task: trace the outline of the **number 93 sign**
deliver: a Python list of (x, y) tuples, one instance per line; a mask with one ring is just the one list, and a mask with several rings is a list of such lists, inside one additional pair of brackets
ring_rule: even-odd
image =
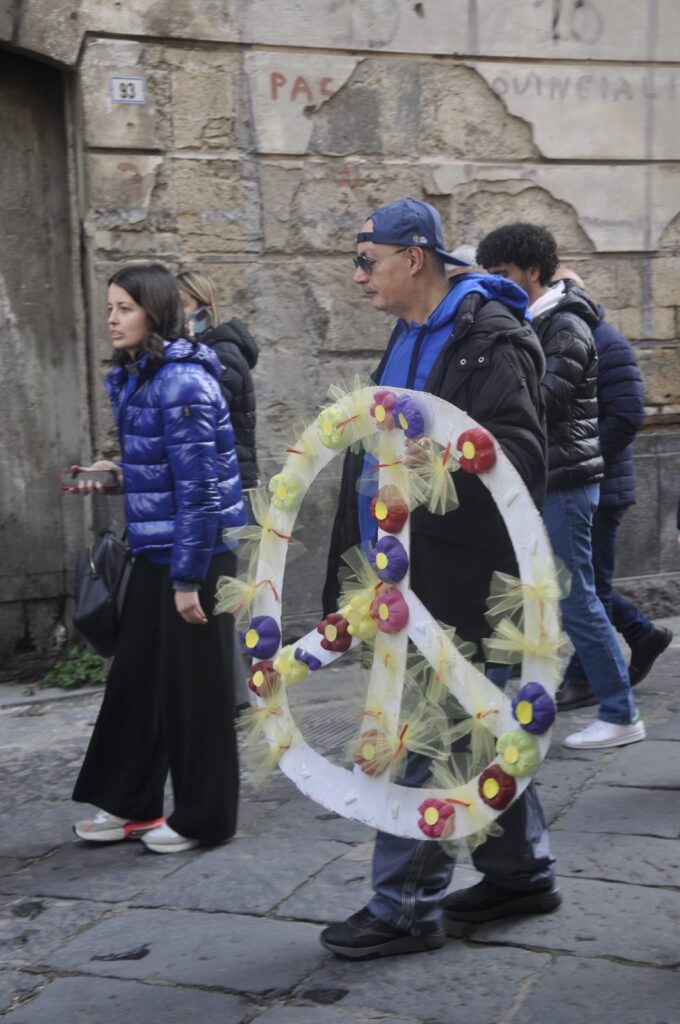
[[(218, 611), (232, 611), (241, 626), (245, 650), (253, 659), (249, 684), (257, 699), (247, 723), (266, 745), (260, 770), (277, 764), (302, 792), (328, 809), (392, 834), (419, 839), (454, 840), (486, 835), (493, 830), (495, 819), (523, 792), (547, 752), (555, 711), (553, 696), (559, 681), (560, 589), (549, 543), (537, 510), (520, 477), (491, 435), (461, 410), (434, 396), (398, 388), (356, 387), (352, 390), (330, 389), (334, 399), (289, 447), (285, 466), (270, 482), (268, 498), (260, 491), (252, 508), (258, 525), (237, 531), (252, 551), (245, 579), (223, 578), (218, 587)], [(495, 663), (521, 662), (521, 682), (512, 698), (492, 683), (449, 628), (436, 621), (409, 586), (410, 512), (424, 505), (436, 516), (457, 507), (455, 472), (476, 473), (500, 511), (516, 555), (519, 578), (495, 574), (487, 604), (493, 635), (485, 642), (487, 659)], [(369, 454), (363, 479), (370, 479), (377, 541), (366, 553), (356, 549), (347, 559), (356, 572), (343, 589), (339, 608), (293, 645), (281, 647), (281, 600), (285, 566), (299, 508), (316, 475), (341, 451), (362, 444)], [(308, 679), (361, 643), (369, 647), (370, 666), (364, 704), (352, 748), (352, 770), (331, 762), (306, 742), (294, 719), (287, 697), (288, 687)], [(431, 767), (425, 788), (395, 783), (407, 757), (420, 754)], [(467, 758), (450, 757), (451, 746), (468, 750)]]

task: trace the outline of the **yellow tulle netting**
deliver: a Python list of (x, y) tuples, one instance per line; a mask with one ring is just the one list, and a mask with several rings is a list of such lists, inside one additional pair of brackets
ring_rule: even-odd
[(408, 752), (416, 753), (433, 760), (442, 760), (449, 756), (450, 744), (450, 725), (442, 707), (424, 699), (417, 686), (407, 683), (404, 690), (398, 724), (394, 725), (379, 703), (375, 702), (362, 710), (359, 733), (350, 742), (349, 753), (352, 758), (367, 775), (379, 775), (389, 769), (391, 776), (398, 775), (403, 768), (403, 762)]
[(456, 509), (459, 503), (454, 479), (452, 474), (459, 470), (460, 466), (451, 442), (444, 447), (426, 438), (427, 443), (412, 443), (409, 449), (409, 464), (415, 485), (424, 494), (424, 500), (420, 503), (425, 505), (431, 513), (441, 515)]
[(241, 562), (250, 565), (251, 559), (260, 556), (267, 562), (271, 561), (279, 545), (283, 542), (287, 544), (287, 560), (289, 561), (304, 551), (304, 547), (282, 528), (279, 510), (271, 507), (266, 489), (257, 488), (250, 491), (250, 506), (255, 523), (224, 530), (224, 539), (226, 543), (237, 542), (237, 554)]
[(544, 618), (543, 610), (548, 603), (564, 599), (569, 594), (571, 583), (571, 576), (565, 565), (558, 560), (554, 568), (540, 563), (535, 567), (533, 584), (527, 583), (512, 575), (498, 572), (493, 573), (487, 604), (486, 618), (492, 625), (507, 617), (519, 622), (524, 622), (525, 606), (534, 613), (533, 618), (539, 622)]
[(274, 583), (271, 578), (263, 579), (257, 579), (257, 550), (251, 550), (247, 567), (243, 575), (238, 577), (220, 576), (217, 583), (215, 613), (227, 613), (233, 615), (237, 624), (242, 625), (246, 623), (250, 617), (252, 607), (260, 591), (264, 588), (268, 588), (278, 604), (280, 596)]
[(372, 496), (377, 492), (379, 470), (390, 470), (390, 486), (397, 488), (411, 512), (418, 506), (427, 505), (430, 499), (430, 491), (428, 483), (410, 466), (407, 458), (398, 456), (396, 440), (384, 433), (379, 436), (373, 435), (364, 440), (364, 446), (369, 454), (376, 460), (365, 466), (357, 482), (357, 489), (360, 493)]

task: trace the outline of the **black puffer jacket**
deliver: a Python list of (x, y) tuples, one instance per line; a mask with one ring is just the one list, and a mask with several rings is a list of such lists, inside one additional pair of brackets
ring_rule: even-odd
[(256, 403), (251, 371), (257, 363), (259, 352), (257, 344), (245, 325), (238, 318), (232, 318), (229, 322), (215, 326), (201, 337), (201, 341), (211, 347), (221, 362), (223, 370), (220, 380), (220, 386), (227, 402), (235, 435), (235, 445), (243, 489), (252, 488), (258, 484), (259, 478), (256, 450)]
[[(542, 402), (539, 383), (545, 367), (542, 351), (533, 330), (525, 323), (521, 324), (500, 301), (484, 301), (478, 293), (465, 297), (456, 316), (451, 337), (438, 356), (423, 389), (456, 405), (493, 433), (540, 506), (545, 492), (545, 443)], [(483, 613), (493, 571), (518, 572), (507, 530), (491, 496), (478, 477), (460, 471), (454, 476), (460, 507), (444, 516), (434, 515), (419, 507), (411, 517), (411, 587), (437, 619), (455, 626), (462, 638), (475, 642), (490, 631)], [(356, 485), (363, 466), (363, 454), (346, 453), (338, 510), (333, 528), (323, 600), (324, 612), (336, 610), (339, 592), (338, 577), (342, 554), (359, 542)], [(378, 381), (390, 347), (373, 377)]]
[(596, 306), (588, 294), (571, 281), (564, 281), (565, 292), (558, 304), (534, 320), (533, 325), (541, 343), (546, 363), (546, 371), (541, 385), (545, 402), (548, 444), (548, 491), (566, 490), (598, 481), (603, 477), (604, 462), (600, 452), (597, 395), (597, 354), (592, 332), (599, 319)]

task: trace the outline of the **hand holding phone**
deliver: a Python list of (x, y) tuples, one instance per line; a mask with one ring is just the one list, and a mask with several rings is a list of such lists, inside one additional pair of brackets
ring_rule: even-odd
[(116, 491), (121, 490), (122, 476), (120, 469), (113, 463), (107, 460), (102, 460), (88, 467), (75, 465), (59, 474), (59, 481), (60, 489), (73, 493), (87, 494)]

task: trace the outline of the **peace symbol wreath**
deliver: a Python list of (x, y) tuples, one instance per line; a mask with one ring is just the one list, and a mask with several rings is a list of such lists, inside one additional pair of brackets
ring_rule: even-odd
[[(559, 617), (560, 590), (550, 547), (539, 513), (516, 470), (491, 435), (460, 409), (432, 395), (398, 388), (357, 387), (349, 391), (331, 389), (336, 401), (323, 409), (289, 449), (285, 466), (269, 483), (270, 498), (256, 509), (259, 539), (247, 580), (223, 579), (218, 590), (218, 610), (236, 611), (245, 627), (241, 637), (253, 661), (250, 685), (258, 700), (252, 711), (256, 730), (266, 738), (271, 765), (276, 763), (304, 794), (331, 811), (396, 835), (420, 839), (453, 840), (489, 833), (496, 818), (523, 792), (547, 752), (555, 714), (554, 694), (559, 681), (558, 650), (562, 642)], [(502, 514), (519, 565), (519, 580), (506, 577), (496, 589), (496, 628), (486, 653), (494, 661), (521, 661), (521, 685), (512, 700), (461, 653), (448, 630), (436, 621), (409, 587), (409, 508), (427, 501), (431, 511), (445, 512), (454, 469), (478, 474)], [(378, 526), (378, 540), (369, 555), (371, 575), (341, 602), (341, 608), (291, 646), (281, 648), (281, 595), (286, 558), (299, 508), (314, 478), (341, 450), (360, 443), (376, 453), (379, 488), (370, 508)], [(408, 745), (407, 731), (417, 732), (416, 721), (404, 723), (402, 712), (409, 640), (478, 730), (487, 731), (496, 755), (473, 777), (430, 788), (413, 788), (393, 783), (391, 766)], [(326, 759), (306, 742), (292, 716), (286, 690), (360, 643), (373, 642), (373, 654), (362, 723), (353, 748), (354, 767), (351, 771)], [(420, 475), (405, 466), (407, 439), (421, 442), (430, 462)]]

